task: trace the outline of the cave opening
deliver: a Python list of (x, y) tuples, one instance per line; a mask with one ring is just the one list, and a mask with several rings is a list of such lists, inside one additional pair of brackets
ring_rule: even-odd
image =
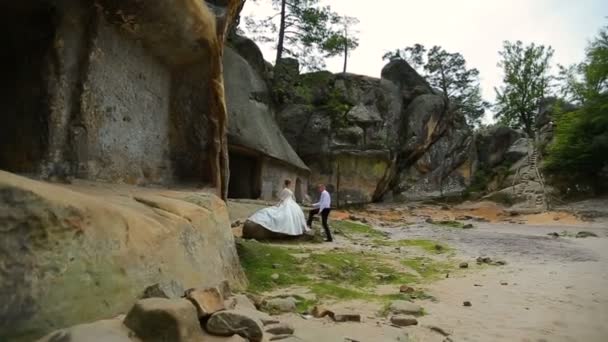
[(235, 199), (256, 199), (260, 197), (261, 191), (260, 177), (261, 167), (260, 158), (255, 156), (233, 151), (229, 151), (230, 178), (229, 181), (228, 197)]
[(42, 5), (14, 3), (0, 3), (0, 67), (2, 74), (0, 85), (0, 147), (0, 169), (23, 174), (28, 174), (37, 172), (45, 155), (48, 144), (48, 124), (49, 118), (48, 89), (45, 77), (47, 56), (54, 39), (54, 28), (52, 8)]

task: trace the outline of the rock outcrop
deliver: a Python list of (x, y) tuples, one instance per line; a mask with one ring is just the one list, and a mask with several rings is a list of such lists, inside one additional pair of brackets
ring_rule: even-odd
[(226, 97), (229, 115), (228, 139), (231, 161), (235, 165), (231, 169), (232, 174), (229, 194), (230, 198), (260, 198), (266, 200), (277, 199), (278, 193), (282, 190), (285, 179), (291, 179), (301, 202), (303, 198), (302, 194), (306, 192), (309, 170), (285, 138), (276, 121), (266, 77), (268, 69), (257, 46), (247, 38), (236, 36), (230, 43), (232, 47), (226, 47), (224, 58)]
[(25, 3), (4, 2), (0, 7), (5, 39), (1, 60), (8, 91), (0, 95), (0, 104), (3, 108), (3, 124), (0, 130), (0, 168), (12, 172), (32, 174), (46, 178), (63, 180), (77, 178), (134, 184), (158, 184), (191, 183), (215, 188), (222, 198), (226, 195), (228, 178), (227, 115), (224, 99), (222, 68), (224, 37), (241, 4), (240, 0), (217, 1), (175, 0), (147, 3), (136, 0), (107, 0), (61, 1), (45, 0)]
[(0, 220), (2, 228), (0, 235), (0, 341), (27, 341), (58, 328), (124, 313), (149, 285), (157, 284), (168, 297), (179, 297), (190, 287), (215, 286), (225, 279), (237, 287), (243, 286), (245, 281), (238, 259), (225, 203), (213, 194), (146, 189), (125, 186), (79, 183), (68, 187), (47, 184), (0, 171)]
[(286, 61), (284, 65), (279, 65), (274, 71), (275, 82), (274, 97), (278, 102), (278, 121), (285, 135), (297, 152), (311, 169), (311, 183), (326, 183), (335, 194), (336, 205), (377, 201), (389, 197), (415, 198), (436, 196), (463, 190), (470, 181), (475, 165), (475, 154), (472, 133), (463, 120), (453, 113), (443, 96), (437, 94), (421, 76), (404, 61), (392, 61), (383, 70), (381, 79), (349, 74), (335, 74), (320, 72), (298, 75), (296, 64)]

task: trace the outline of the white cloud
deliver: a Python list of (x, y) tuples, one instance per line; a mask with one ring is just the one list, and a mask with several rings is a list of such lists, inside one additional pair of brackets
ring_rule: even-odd
[[(494, 89), (501, 84), (501, 71), (496, 65), (503, 40), (519, 40), (552, 46), (555, 50), (554, 63), (571, 64), (581, 60), (587, 43), (607, 21), (608, 11), (608, 2), (601, 0), (431, 0), (421, 1), (391, 0), (377, 0), (372, 2), (359, 0), (321, 0), (339, 13), (356, 17), (360, 20), (359, 29), (360, 47), (350, 55), (349, 72), (378, 77), (385, 62), (380, 59), (384, 52), (418, 43), (428, 46), (440, 45), (449, 51), (462, 53), (470, 66), (478, 68), (481, 74), (483, 95), (488, 100), (494, 100)], [(244, 15), (269, 13), (269, 7), (249, 4), (245, 7)], [(342, 61), (339, 57), (328, 61), (328, 69), (335, 72), (341, 71)], [(266, 46), (262, 49), (267, 59), (272, 60), (274, 55), (271, 47)]]

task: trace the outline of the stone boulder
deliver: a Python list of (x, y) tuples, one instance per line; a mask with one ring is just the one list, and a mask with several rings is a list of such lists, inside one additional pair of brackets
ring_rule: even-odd
[(173, 300), (158, 298), (142, 299), (134, 305), (125, 318), (124, 323), (130, 329), (140, 338), (146, 342), (164, 342), (168, 341), (181, 342), (194, 342), (203, 333), (198, 318), (197, 311), (193, 304), (189, 301), (184, 299), (177, 299)]
[(480, 132), (476, 137), (477, 154), (479, 163), (483, 166), (490, 167), (494, 167), (500, 164), (505, 160), (505, 156), (510, 147), (518, 140), (525, 137), (523, 133), (504, 126), (495, 126)]
[(433, 90), (427, 81), (412, 67), (404, 60), (398, 59), (390, 62), (382, 69), (381, 76), (384, 79), (390, 80), (401, 88), (406, 98), (410, 100), (422, 94), (430, 94), (434, 93)]
[(214, 313), (209, 319), (206, 324), (206, 330), (214, 335), (225, 336), (238, 335), (247, 339), (253, 342), (257, 342), (262, 341), (264, 334), (263, 325), (261, 321), (248, 315), (244, 312), (237, 310), (227, 310)]
[(57, 329), (116, 315), (126, 312), (146, 287), (158, 283), (167, 297), (181, 297), (187, 287), (214, 286), (225, 279), (238, 289), (244, 285), (245, 279), (239, 263), (225, 203), (216, 196), (202, 192), (186, 192), (146, 189), (122, 185), (116, 186), (106, 184), (93, 186), (88, 183), (76, 183), (67, 187), (44, 183), (0, 171), (0, 221), (2, 225), (0, 257), (5, 268), (12, 271), (0, 273), (0, 341), (30, 341)]
[(390, 303), (389, 310), (392, 314), (399, 315), (421, 315), (423, 312), (423, 308), (416, 304), (403, 300), (396, 300)]
[(224, 300), (223, 296), (218, 289), (214, 287), (202, 289), (191, 289), (185, 292), (185, 298), (192, 302), (196, 308), (198, 313), (198, 317), (201, 319), (208, 317), (214, 313), (225, 309)]

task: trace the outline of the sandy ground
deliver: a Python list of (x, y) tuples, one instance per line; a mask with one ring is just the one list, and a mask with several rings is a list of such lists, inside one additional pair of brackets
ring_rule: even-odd
[[(405, 206), (371, 206), (363, 211), (337, 211), (331, 214), (333, 219), (364, 218), (377, 228), (390, 234), (391, 239), (432, 239), (446, 243), (456, 250), (455, 259), (469, 261), (470, 269), (457, 271), (448, 278), (425, 286), (425, 290), (438, 301), (419, 301), (428, 314), (420, 318), (418, 327), (397, 328), (390, 325), (386, 318), (378, 317), (378, 304), (358, 302), (332, 304), (362, 314), (364, 323), (336, 323), (323, 319), (305, 319), (295, 314), (285, 315), (280, 318), (296, 327), (296, 340), (313, 341), (446, 341), (446, 337), (431, 330), (428, 326), (439, 326), (451, 334), (449, 338), (453, 341), (608, 341), (608, 225), (607, 221), (585, 222), (575, 215), (564, 211), (527, 215), (512, 213), (493, 203), (466, 203), (452, 208), (416, 204)], [(429, 218), (436, 220), (455, 220), (474, 224), (474, 229), (449, 229), (425, 222)], [(477, 266), (475, 260), (480, 255), (508, 261), (507, 266)], [(360, 245), (354, 246), (345, 238), (338, 236), (335, 243), (323, 245), (317, 248), (345, 248), (360, 249)], [(576, 233), (583, 230), (598, 234), (597, 238), (573, 238)], [(547, 235), (554, 232), (570, 236), (557, 238)], [(472, 307), (463, 306), (464, 301), (471, 301)]]

